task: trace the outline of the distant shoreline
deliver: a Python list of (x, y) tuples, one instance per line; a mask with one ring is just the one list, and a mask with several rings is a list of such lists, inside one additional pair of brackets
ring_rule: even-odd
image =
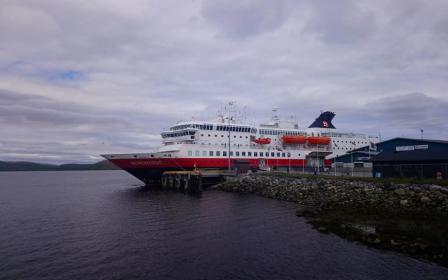
[(57, 165), (51, 164), (47, 164), (31, 162), (14, 162), (0, 161), (0, 172), (7, 172), (30, 171), (73, 171), (106, 170), (118, 170), (118, 168), (109, 162), (105, 160), (90, 164), (78, 164), (74, 163)]

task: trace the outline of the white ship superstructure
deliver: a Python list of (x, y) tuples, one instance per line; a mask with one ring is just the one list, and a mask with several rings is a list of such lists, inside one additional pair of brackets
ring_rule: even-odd
[(255, 126), (234, 122), (231, 117), (214, 122), (198, 121), (188, 121), (179, 123), (162, 132), (162, 146), (157, 152), (151, 153), (127, 154), (111, 154), (103, 156), (119, 167), (125, 170), (147, 183), (153, 183), (159, 181), (163, 172), (174, 170), (187, 170), (208, 168), (223, 169), (246, 168), (254, 171), (258, 169), (271, 170), (304, 170), (309, 168), (321, 170), (326, 166), (331, 166), (331, 161), (328, 156), (338, 155), (359, 147), (367, 145), (371, 139), (366, 136), (338, 133), (331, 130), (333, 126), (330, 119), (323, 119), (323, 127), (311, 127), (307, 129), (298, 129), (298, 125), (290, 122), (281, 122), (276, 116), (271, 123)]

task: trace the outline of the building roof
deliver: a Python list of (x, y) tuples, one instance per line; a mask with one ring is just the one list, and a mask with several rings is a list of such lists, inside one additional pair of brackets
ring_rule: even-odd
[(389, 142), (400, 140), (408, 140), (422, 142), (438, 143), (443, 144), (448, 144), (448, 140), (444, 140), (428, 139), (420, 139), (412, 138), (400, 137), (396, 137), (377, 143), (377, 145), (382, 144)]

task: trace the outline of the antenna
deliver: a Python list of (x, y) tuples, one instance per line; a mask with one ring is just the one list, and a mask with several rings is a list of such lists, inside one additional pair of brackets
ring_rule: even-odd
[(272, 119), (274, 122), (278, 122), (279, 120), (279, 118), (277, 114), (278, 108), (276, 107), (275, 106), (272, 110), (273, 114)]
[(246, 124), (246, 116), (247, 118), (246, 111), (246, 106), (244, 106), (243, 109), (243, 123)]

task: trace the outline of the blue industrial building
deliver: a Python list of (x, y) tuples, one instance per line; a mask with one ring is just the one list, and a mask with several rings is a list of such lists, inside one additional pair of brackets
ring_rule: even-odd
[(448, 141), (438, 140), (399, 138), (395, 138), (378, 143), (373, 146), (368, 146), (353, 150), (344, 155), (335, 158), (332, 162), (339, 163), (352, 163), (356, 164), (365, 163), (372, 163), (373, 167), (372, 171), (374, 176), (389, 177), (410, 177), (431, 178), (440, 177), (447, 178), (448, 168)]

